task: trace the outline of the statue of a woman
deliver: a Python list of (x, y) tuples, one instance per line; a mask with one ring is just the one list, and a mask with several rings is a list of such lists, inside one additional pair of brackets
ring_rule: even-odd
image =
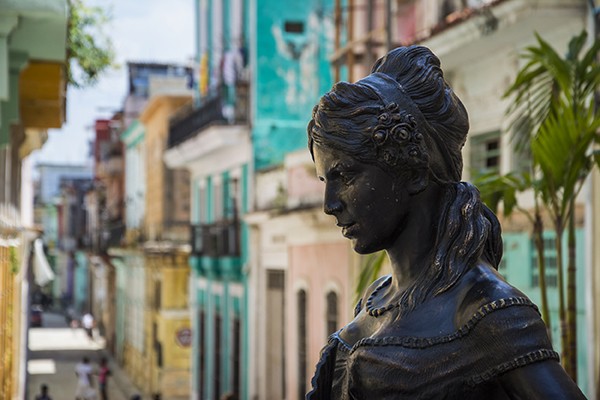
[(354, 84), (342, 82), (335, 84), (314, 109), (308, 128), (309, 147), (314, 159), (318, 176), (325, 184), (324, 212), (335, 217), (343, 235), (352, 241), (355, 251), (363, 255), (385, 249), (391, 261), (392, 273), (374, 282), (356, 307), (354, 320), (332, 335), (322, 352), (307, 399), (579, 399), (585, 397), (560, 365), (536, 306), (521, 292), (504, 281), (496, 271), (503, 252), (498, 219), (481, 201), (476, 187), (461, 181), (462, 160), (461, 153), (468, 130), (468, 117), (464, 106), (445, 82), (438, 58), (423, 46), (396, 48), (376, 63), (370, 75)]

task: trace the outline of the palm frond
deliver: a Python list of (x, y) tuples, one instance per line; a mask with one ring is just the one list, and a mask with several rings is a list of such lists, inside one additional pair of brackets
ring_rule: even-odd
[(386, 251), (379, 251), (379, 252), (367, 255), (363, 259), (361, 263), (360, 272), (355, 290), (355, 303), (361, 298), (368, 287), (380, 276), (386, 257)]

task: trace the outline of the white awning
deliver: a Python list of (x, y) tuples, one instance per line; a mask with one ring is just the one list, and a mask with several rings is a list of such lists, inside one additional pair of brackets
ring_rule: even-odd
[(34, 242), (34, 258), (33, 262), (35, 281), (38, 285), (43, 286), (54, 279), (55, 275), (50, 266), (46, 258), (43, 248), (43, 243), (42, 239), (38, 238)]

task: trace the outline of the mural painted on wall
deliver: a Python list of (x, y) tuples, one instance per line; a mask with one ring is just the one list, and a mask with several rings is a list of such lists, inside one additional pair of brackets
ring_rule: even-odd
[(306, 145), (305, 131), (306, 123), (315, 102), (331, 86), (332, 75), (328, 58), (333, 50), (333, 7), (330, 1), (308, 1), (289, 4), (285, 2), (269, 2), (268, 7), (259, 5), (258, 10), (260, 23), (257, 27), (257, 56), (256, 93), (254, 139), (256, 168), (261, 169), (282, 162), (285, 153), (301, 148)]

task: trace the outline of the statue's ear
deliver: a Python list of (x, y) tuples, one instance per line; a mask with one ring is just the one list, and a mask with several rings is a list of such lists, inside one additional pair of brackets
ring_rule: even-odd
[(408, 191), (410, 195), (415, 195), (420, 193), (426, 189), (428, 185), (428, 171), (425, 167), (425, 169), (416, 169), (412, 170), (409, 174), (409, 178), (406, 186)]

